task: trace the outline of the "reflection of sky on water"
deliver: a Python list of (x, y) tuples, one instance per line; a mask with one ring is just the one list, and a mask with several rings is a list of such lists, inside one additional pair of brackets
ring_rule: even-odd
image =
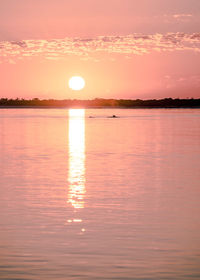
[(84, 208), (84, 204), (85, 186), (85, 109), (70, 109), (69, 112), (69, 140), (69, 162), (68, 181), (69, 185), (68, 192), (68, 202), (76, 209)]
[[(79, 132), (83, 129), (81, 117), (70, 117), (70, 148), (68, 136), (68, 124), (66, 129), (66, 110), (54, 109), (2, 109), (0, 120), (0, 152), (0, 168), (1, 172), (0, 181), (0, 231), (1, 279), (37, 279), (41, 280), (54, 279), (58, 280), (65, 279), (117, 279), (130, 280), (132, 275), (137, 279), (199, 279), (200, 271), (199, 261), (200, 251), (199, 233), (200, 229), (200, 205), (199, 201), (200, 193), (199, 183), (200, 179), (200, 109), (158, 109), (154, 110), (142, 109), (86, 109), (85, 116), (95, 116), (94, 119), (85, 118), (85, 173), (84, 169), (84, 149), (84, 140)], [(76, 160), (83, 170), (75, 178), (73, 166)], [(116, 119), (105, 117), (114, 114), (121, 117)], [(74, 151), (76, 144), (79, 153), (76, 158)], [(77, 206), (83, 205), (85, 208), (75, 208), (72, 203)], [(84, 172), (85, 176), (85, 193), (84, 186)]]

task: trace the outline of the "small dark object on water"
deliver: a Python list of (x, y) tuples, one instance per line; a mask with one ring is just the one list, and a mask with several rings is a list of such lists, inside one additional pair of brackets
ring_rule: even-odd
[(119, 118), (115, 115), (111, 115), (113, 116), (109, 116), (108, 118)]

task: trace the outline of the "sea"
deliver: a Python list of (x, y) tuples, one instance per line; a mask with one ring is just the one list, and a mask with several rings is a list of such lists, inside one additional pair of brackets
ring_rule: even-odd
[(0, 279), (7, 280), (128, 280), (200, 279), (200, 109), (33, 109), (5, 109), (0, 109)]

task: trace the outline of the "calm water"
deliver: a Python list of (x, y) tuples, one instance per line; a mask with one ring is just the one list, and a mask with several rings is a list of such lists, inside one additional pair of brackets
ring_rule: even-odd
[[(57, 109), (0, 109), (0, 258), (0, 279), (26, 280), (61, 279), (91, 280), (100, 279), (200, 279), (200, 110), (178, 109), (137, 110), (117, 109), (75, 110)], [(121, 118), (107, 118), (114, 114)]]

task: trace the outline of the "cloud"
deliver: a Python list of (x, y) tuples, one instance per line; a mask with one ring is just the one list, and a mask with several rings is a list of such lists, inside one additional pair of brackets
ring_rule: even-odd
[(172, 16), (176, 19), (184, 19), (191, 18), (194, 16), (191, 14), (175, 14)]
[(53, 60), (65, 59), (72, 55), (80, 57), (85, 60), (97, 58), (95, 54), (106, 54), (110, 55), (114, 54), (125, 55), (125, 57), (129, 57), (133, 55), (144, 55), (153, 52), (162, 52), (185, 51), (187, 50), (196, 52), (200, 52), (200, 33), (187, 34), (185, 33), (168, 33), (166, 34), (156, 34), (152, 35), (136, 34), (125, 36), (100, 36), (92, 38), (70, 38), (46, 40), (26, 40), (15, 42), (4, 41), (0, 42), (0, 61), (18, 60), (36, 57), (40, 57)]
[(165, 24), (174, 24), (178, 23), (187, 24), (190, 22), (196, 22), (197, 18), (195, 15), (191, 14), (165, 14), (163, 17)]
[(23, 48), (27, 46), (26, 45), (25, 41), (15, 41), (11, 42), (11, 44), (19, 46)]

